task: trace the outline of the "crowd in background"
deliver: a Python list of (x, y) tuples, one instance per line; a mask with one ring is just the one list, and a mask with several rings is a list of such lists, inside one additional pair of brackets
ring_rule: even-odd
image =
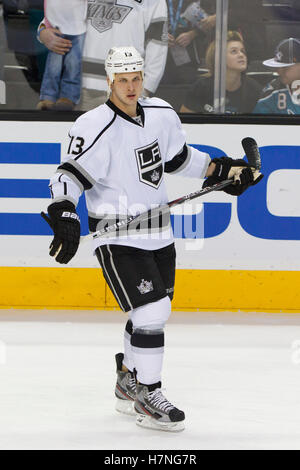
[[(3, 28), (0, 32), (6, 39), (6, 55), (2, 40), (0, 50), (0, 108), (17, 107), (13, 99), (18, 95), (12, 74), (14, 67), (21, 70), (35, 97), (31, 107), (42, 111), (61, 110), (89, 110), (107, 101), (107, 89), (104, 66), (105, 57), (111, 47), (133, 45), (145, 58), (144, 93), (149, 96), (155, 95), (170, 102), (177, 111), (192, 113), (216, 113), (214, 105), (216, 0), (63, 0), (2, 0), (3, 16)], [(229, 0), (228, 22), (225, 114), (300, 114), (300, 27), (300, 2), (296, 0)], [(4, 63), (8, 52), (14, 54), (17, 65)], [(6, 101), (3, 96), (6, 84)]]

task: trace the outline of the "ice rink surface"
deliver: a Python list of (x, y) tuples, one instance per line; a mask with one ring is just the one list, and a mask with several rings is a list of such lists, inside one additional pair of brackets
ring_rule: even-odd
[(186, 429), (178, 434), (143, 429), (137, 426), (134, 418), (117, 413), (114, 409), (115, 353), (122, 351), (122, 339), (126, 316), (120, 312), (25, 310), (0, 310), (0, 449), (101, 449), (110, 450), (143, 449), (147, 450), (260, 449), (300, 449), (300, 314), (216, 313), (194, 313), (174, 312), (166, 328), (166, 348), (163, 377), (163, 386), (166, 397), (186, 413)]

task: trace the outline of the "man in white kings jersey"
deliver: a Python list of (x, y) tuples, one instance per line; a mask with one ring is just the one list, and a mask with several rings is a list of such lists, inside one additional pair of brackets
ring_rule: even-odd
[[(168, 199), (164, 179), (164, 172), (202, 178), (207, 177), (206, 184), (233, 177), (236, 182), (225, 189), (231, 194), (239, 195), (251, 185), (256, 184), (262, 176), (255, 173), (244, 160), (234, 160), (227, 157), (211, 160), (209, 155), (188, 146), (179, 118), (171, 106), (159, 98), (143, 98), (143, 59), (134, 47), (114, 47), (109, 52), (105, 64), (109, 89), (109, 98), (106, 103), (84, 114), (77, 119), (70, 131), (68, 153), (50, 181), (51, 194), (54, 201), (47, 208), (54, 234), (54, 238), (50, 246), (50, 254), (60, 263), (68, 263), (77, 251), (80, 238), (80, 222), (75, 208), (81, 193), (85, 191), (90, 231), (94, 232), (104, 225), (165, 203)], [(94, 249), (106, 280), (121, 309), (129, 314), (124, 336), (124, 353), (116, 354), (117, 380), (115, 391), (118, 411), (136, 415), (136, 423), (141, 426), (170, 431), (184, 430), (184, 412), (178, 409), (166, 399), (161, 390), (161, 375), (164, 347), (164, 326), (171, 312), (175, 273), (175, 250), (169, 214), (167, 220), (143, 237), (135, 230), (94, 239)]]
[[(125, 46), (131, 43), (145, 59), (145, 75), (144, 88), (148, 95), (155, 93), (164, 72), (168, 49), (168, 30), (167, 23), (168, 13), (166, 0), (88, 0), (86, 20), (87, 24), (87, 29), (83, 55), (83, 85), (80, 104), (79, 102), (78, 109), (83, 110), (89, 110), (106, 101), (106, 84), (105, 59), (112, 44), (116, 46)], [(42, 22), (39, 29), (40, 40), (48, 49), (62, 55), (66, 54), (72, 46), (72, 42), (64, 38), (53, 28), (49, 28)], [(81, 12), (73, 10), (69, 13), (78, 16)]]

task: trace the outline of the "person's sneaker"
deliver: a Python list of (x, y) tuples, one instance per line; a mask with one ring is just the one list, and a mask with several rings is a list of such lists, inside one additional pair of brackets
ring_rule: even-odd
[(178, 409), (167, 400), (162, 393), (161, 386), (161, 382), (155, 383), (157, 384), (149, 385), (137, 384), (137, 389), (134, 407), (137, 414), (136, 424), (143, 427), (153, 429), (176, 432), (184, 430), (184, 424), (185, 416), (184, 412)]
[(56, 102), (55, 106), (55, 110), (64, 111), (69, 111), (73, 110), (75, 105), (71, 100), (67, 98), (61, 97)]
[(126, 372), (122, 371), (122, 366), (124, 355), (123, 353), (117, 353), (115, 357), (117, 369), (117, 380), (115, 388), (115, 395), (117, 400), (116, 405), (116, 410), (122, 413), (131, 415), (135, 415), (134, 407), (133, 407), (136, 394), (136, 381), (134, 373), (130, 371)]
[(49, 100), (45, 99), (47, 100), (43, 100), (39, 101), (39, 102), (36, 107), (37, 110), (54, 110), (54, 106), (55, 104), (53, 101)]

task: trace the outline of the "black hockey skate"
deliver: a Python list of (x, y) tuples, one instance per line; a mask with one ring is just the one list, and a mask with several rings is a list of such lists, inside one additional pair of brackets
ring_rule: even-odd
[(117, 370), (117, 380), (115, 388), (115, 395), (117, 399), (116, 406), (116, 410), (122, 413), (131, 415), (135, 415), (134, 407), (133, 407), (136, 394), (136, 382), (134, 373), (129, 371), (127, 372), (122, 371), (122, 364), (124, 356), (123, 353), (119, 353), (115, 355)]
[(137, 384), (137, 389), (134, 407), (137, 414), (136, 424), (143, 427), (147, 428), (173, 432), (182, 431), (184, 427), (185, 414), (170, 403), (163, 395), (161, 389), (161, 382), (155, 383), (157, 384), (149, 385)]

